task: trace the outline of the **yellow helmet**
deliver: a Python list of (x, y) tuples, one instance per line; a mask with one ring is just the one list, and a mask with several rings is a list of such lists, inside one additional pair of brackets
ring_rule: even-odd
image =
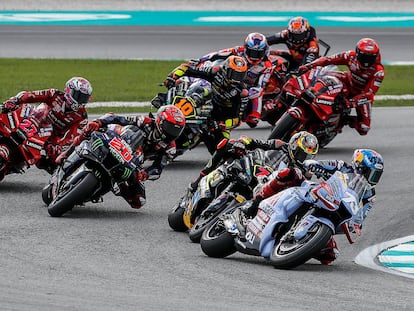
[(317, 153), (319, 148), (318, 139), (314, 135), (310, 133), (305, 131), (301, 131), (293, 135), (290, 139), (288, 144), (289, 154), (290, 159), (296, 164), (301, 166), (303, 163), (303, 161), (314, 158)]

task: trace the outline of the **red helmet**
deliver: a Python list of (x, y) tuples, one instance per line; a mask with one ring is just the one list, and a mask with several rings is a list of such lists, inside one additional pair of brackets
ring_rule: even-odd
[(167, 105), (159, 108), (157, 112), (157, 116), (155, 121), (157, 129), (160, 135), (161, 139), (166, 140), (173, 140), (177, 138), (182, 132), (185, 126), (186, 121), (184, 116), (182, 112), (176, 107), (172, 105)]
[(364, 38), (359, 40), (356, 46), (356, 50), (357, 59), (360, 64), (363, 68), (367, 68), (373, 65), (377, 60), (380, 53), (379, 45), (378, 44), (374, 39), (368, 38)]
[(293, 18), (289, 21), (288, 26), (288, 38), (294, 45), (305, 43), (308, 38), (309, 38), (310, 30), (310, 25), (307, 19), (300, 16)]

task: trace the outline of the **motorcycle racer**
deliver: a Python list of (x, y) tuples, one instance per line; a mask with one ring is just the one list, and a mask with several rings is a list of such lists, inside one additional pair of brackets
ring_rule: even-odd
[(312, 176), (304, 166), (304, 161), (314, 158), (318, 152), (319, 146), (317, 138), (312, 134), (305, 131), (301, 131), (293, 135), (290, 139), (288, 143), (285, 143), (288, 156), (284, 167), (276, 171), (276, 174), (272, 174), (271, 178), (260, 190), (253, 198), (250, 204), (245, 204), (241, 210), (241, 218), (253, 218), (257, 213), (259, 204), (262, 200), (271, 196), (280, 191), (290, 187), (299, 185), (306, 179), (308, 179)]
[[(244, 45), (237, 46), (209, 53), (197, 60), (190, 61), (190, 63), (197, 65), (207, 62), (213, 62), (217, 60), (224, 60), (232, 55), (244, 58), (247, 63), (247, 73), (244, 79), (248, 89), (250, 102), (248, 109), (246, 109), (244, 120), (250, 127), (255, 127), (259, 122), (262, 106), (262, 98), (263, 92), (271, 76), (272, 70), (272, 63), (268, 60), (269, 50), (269, 46), (264, 35), (259, 33), (251, 33), (245, 38)], [(174, 70), (170, 75), (174, 75)], [(168, 79), (165, 84), (168, 85)]]
[(347, 98), (354, 106), (357, 113), (357, 117), (351, 117), (346, 121), (350, 127), (356, 129), (360, 135), (366, 135), (370, 129), (371, 123), (371, 108), (374, 102), (374, 97), (380, 87), (385, 76), (385, 72), (381, 60), (380, 48), (376, 40), (369, 38), (361, 38), (357, 44), (355, 50), (346, 51), (327, 57), (322, 57), (310, 63), (299, 67), (299, 72), (303, 73), (317, 66), (325, 66), (330, 64), (339, 65), (346, 65), (350, 70), (346, 72), (344, 84), (347, 86), (349, 93), (345, 94)]
[(244, 210), (247, 217), (253, 216), (257, 211), (257, 206), (263, 198), (271, 195), (283, 189), (302, 182), (305, 177), (310, 177), (301, 169), (301, 164), (305, 158), (312, 158), (318, 151), (318, 143), (315, 136), (306, 132), (300, 132), (291, 137), (290, 143), (285, 143), (284, 141), (277, 139), (264, 140), (252, 139), (243, 135), (238, 141), (232, 140), (222, 141), (218, 146), (216, 151), (200, 174), (190, 185), (190, 191), (194, 192), (201, 178), (205, 176), (216, 168), (219, 164), (232, 157), (239, 157), (246, 153), (246, 149), (251, 150), (258, 148), (265, 150), (282, 150), (286, 155), (284, 159), (282, 167), (278, 167), (277, 175), (271, 174), (271, 180), (255, 195), (256, 201), (252, 207)]
[[(62, 146), (69, 145), (74, 137), (79, 134), (80, 129), (87, 123), (87, 112), (84, 106), (88, 103), (92, 93), (92, 88), (91, 84), (87, 79), (80, 77), (73, 77), (66, 82), (64, 92), (54, 88), (34, 91), (23, 91), (14, 96), (2, 103), (1, 108), (2, 112), (6, 112), (14, 110), (20, 105), (28, 103), (40, 103), (37, 107), (33, 115), (29, 117), (30, 121), (35, 125), (38, 131), (37, 135), (45, 135), (49, 137), (43, 147), (45, 155), (45, 158), (36, 163), (36, 166), (47, 171), (52, 171), (56, 158), (62, 150)], [(5, 159), (5, 149), (7, 146), (0, 145), (0, 158)]]
[[(155, 117), (139, 115), (134, 117), (126, 117), (112, 113), (108, 113), (99, 118), (88, 123), (81, 134), (75, 138), (72, 148), (88, 137), (91, 132), (101, 129), (109, 129), (120, 135), (131, 147), (134, 152), (134, 157), (137, 167), (141, 167), (145, 160), (152, 160), (152, 164), (145, 169), (134, 172), (125, 184), (120, 184), (121, 196), (130, 204), (132, 208), (139, 209), (146, 203), (145, 193), (145, 189), (142, 183), (146, 180), (155, 180), (159, 178), (163, 170), (169, 162), (174, 158), (176, 151), (175, 139), (182, 133), (185, 125), (185, 117), (179, 109), (171, 105), (167, 105), (159, 108)], [(60, 155), (57, 162), (61, 163), (70, 152)]]
[(218, 65), (206, 66), (200, 69), (183, 64), (176, 68), (171, 75), (167, 78), (168, 84), (175, 84), (178, 79), (185, 76), (200, 78), (209, 82), (209, 85), (200, 83), (191, 85), (187, 93), (196, 103), (203, 103), (211, 100), (213, 108), (211, 115), (212, 120), (217, 121), (220, 127), (213, 132), (214, 141), (205, 145), (212, 146), (216, 146), (219, 141), (224, 138), (229, 136), (230, 131), (239, 125), (244, 116), (249, 101), (247, 88), (244, 81), (247, 73), (247, 66), (246, 62), (242, 57), (231, 55), (222, 63)]
[[(382, 156), (374, 150), (370, 149), (355, 149), (350, 164), (341, 160), (309, 160), (304, 162), (304, 166), (311, 172), (315, 173), (317, 175), (323, 176), (328, 172), (328, 176), (332, 174), (336, 171), (346, 172), (353, 172), (365, 178), (369, 185), (361, 199), (363, 207), (361, 210), (357, 220), (356, 225), (360, 230), (368, 212), (374, 204), (376, 199), (376, 195), (375, 188), (379, 181), (383, 172), (384, 164)], [(335, 260), (339, 253), (335, 239), (332, 237), (326, 248), (321, 251), (315, 258), (319, 260), (324, 264), (328, 264)]]
[(271, 50), (270, 53), (274, 55), (281, 55), (289, 61), (289, 71), (295, 70), (300, 66), (313, 61), (319, 57), (319, 45), (315, 28), (311, 26), (306, 18), (299, 16), (290, 19), (287, 29), (270, 36), (266, 36), (269, 46), (273, 45), (283, 43), (288, 47), (288, 51), (276, 50)]

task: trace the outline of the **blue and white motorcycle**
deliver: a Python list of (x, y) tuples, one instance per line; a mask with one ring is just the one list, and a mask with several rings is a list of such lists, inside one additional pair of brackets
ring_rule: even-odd
[(247, 254), (261, 256), (269, 260), (275, 268), (286, 269), (291, 269), (303, 264), (317, 254), (325, 247), (332, 236), (336, 234), (345, 234), (349, 242), (353, 243), (352, 233), (360, 234), (360, 226), (363, 220), (363, 208), (361, 199), (370, 186), (364, 177), (353, 173), (344, 173), (337, 171), (331, 177), (326, 176), (326, 181), (304, 181), (301, 186), (289, 188), (274, 195), (264, 200), (260, 203), (257, 215), (252, 219), (243, 224), (239, 215), (238, 207), (231, 207), (223, 212), (221, 216), (204, 231), (200, 242), (203, 252), (210, 257), (222, 258), (231, 255), (237, 251)]

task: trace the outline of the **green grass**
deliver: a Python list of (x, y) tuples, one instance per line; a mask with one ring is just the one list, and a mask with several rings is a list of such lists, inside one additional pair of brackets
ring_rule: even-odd
[[(154, 97), (156, 93), (166, 90), (159, 85), (171, 70), (181, 63), (180, 61), (112, 60), (34, 59), (0, 59), (0, 66), (2, 73), (0, 77), (0, 101), (3, 101), (23, 90), (35, 90), (47, 88), (54, 88), (63, 89), (65, 83), (71, 76), (83, 76), (91, 82), (94, 90), (92, 101), (96, 102), (119, 101), (148, 101)], [(414, 87), (412, 81), (414, 74), (414, 66), (386, 66), (386, 76), (378, 95), (391, 95), (414, 94)], [(375, 106), (393, 106), (414, 105), (414, 101), (388, 101), (376, 101)], [(117, 108), (117, 112), (137, 112), (137, 108)], [(99, 109), (95, 108), (96, 112), (106, 112), (108, 108)], [(142, 111), (148, 111), (148, 108), (143, 108)]]

